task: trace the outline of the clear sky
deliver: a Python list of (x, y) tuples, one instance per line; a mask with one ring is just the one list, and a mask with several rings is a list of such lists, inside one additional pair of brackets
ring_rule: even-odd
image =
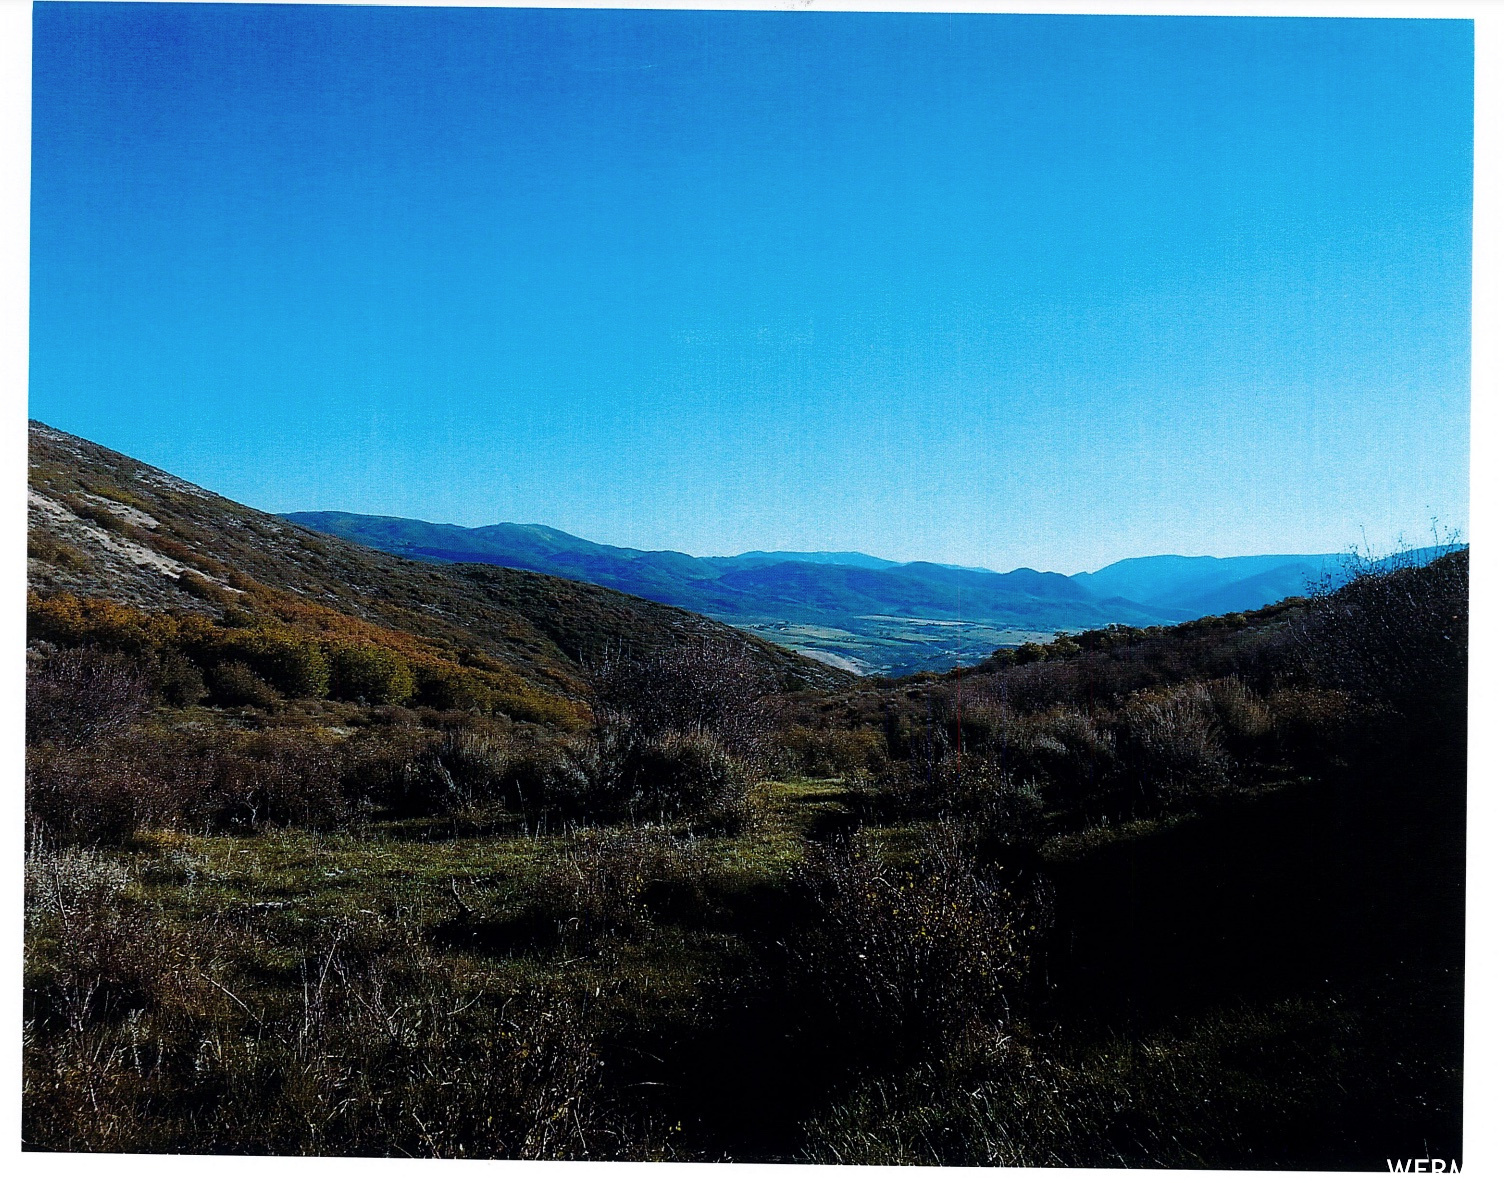
[(1455, 21), (721, 13), (43, 3), (35, 6), (31, 414), (267, 511), (341, 509), (462, 523), (539, 522), (612, 544), (720, 555), (750, 549), (859, 549), (891, 558), (1075, 571), (1137, 554), (1319, 552), (1467, 527), (1472, 111), (1472, 25)]

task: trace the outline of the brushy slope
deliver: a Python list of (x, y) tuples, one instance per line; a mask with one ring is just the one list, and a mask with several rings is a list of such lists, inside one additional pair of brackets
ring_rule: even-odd
[(744, 644), (767, 669), (791, 684), (831, 686), (848, 679), (846, 675), (705, 618), (589, 584), (488, 566), (432, 566), (394, 557), (312, 531), (222, 498), (108, 449), (33, 422), (30, 434), (29, 583), (40, 596), (102, 597), (149, 612), (199, 613), (219, 619), (227, 609), (247, 610), (318, 631), (341, 631), (349, 620), (427, 641), (457, 660), (469, 654), (509, 670), (541, 690), (578, 699), (587, 693), (582, 669), (613, 648), (649, 652), (691, 640)]

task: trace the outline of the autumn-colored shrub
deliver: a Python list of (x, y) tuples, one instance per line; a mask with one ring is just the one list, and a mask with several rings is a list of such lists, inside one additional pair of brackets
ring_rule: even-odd
[(333, 663), (315, 639), (278, 627), (260, 627), (249, 629), (226, 630), (219, 644), (220, 653), (246, 664), (264, 681), (289, 698), (322, 697), (330, 693)]
[(227, 661), (216, 664), (209, 672), (208, 682), (215, 702), (227, 706), (250, 706), (265, 710), (273, 708), (281, 701), (281, 697), (273, 687), (260, 677), (246, 663), (239, 661)]
[(238, 598), (234, 592), (227, 589), (218, 583), (197, 571), (190, 568), (182, 571), (177, 577), (178, 586), (193, 595), (208, 602), (224, 606), (234, 604)]
[(492, 709), (498, 697), (496, 691), (487, 685), (482, 675), (459, 668), (430, 663), (419, 665), (415, 671), (415, 700), (418, 704), (441, 710), (484, 711)]
[(45, 533), (30, 531), (28, 535), (27, 552), (28, 558), (34, 558), (53, 565), (73, 570), (87, 570), (90, 565), (88, 557), (78, 549)]
[(418, 686), (411, 665), (398, 654), (374, 645), (351, 645), (335, 647), (330, 656), (330, 689), (334, 697), (376, 705), (405, 703), (413, 698)]
[[(172, 671), (177, 688), (162, 690), (169, 702), (180, 703), (193, 699), (194, 679), (171, 654), (175, 651), (192, 662), (212, 686), (215, 667), (239, 663), (280, 696), (297, 699), (327, 696), (374, 705), (413, 703), (438, 709), (505, 713), (512, 718), (579, 731), (589, 725), (592, 715), (587, 705), (535, 686), (497, 661), (471, 654), (471, 665), (462, 665), (423, 640), (261, 588), (256, 594), (270, 596), (270, 605), (242, 598), (225, 607), (219, 620), (200, 614), (148, 613), (104, 599), (28, 594), (28, 636), (69, 647), (87, 646), (127, 654)], [(243, 703), (266, 697), (248, 692), (228, 695)]]
[(27, 598), (28, 636), (34, 640), (44, 640), (71, 647), (90, 645), (103, 649), (139, 655), (149, 650), (160, 638), (154, 631), (148, 614), (110, 600), (77, 597), (66, 593), (44, 598), (29, 590)]

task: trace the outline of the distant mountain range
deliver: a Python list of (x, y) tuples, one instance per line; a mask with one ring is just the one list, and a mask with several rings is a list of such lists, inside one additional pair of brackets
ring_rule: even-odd
[[(329, 610), (421, 637), (478, 661), (497, 662), (548, 693), (580, 694), (589, 661), (614, 644), (647, 651), (691, 637), (735, 637), (726, 625), (746, 630), (757, 658), (788, 685), (843, 683), (848, 673), (903, 673), (975, 663), (999, 647), (1110, 622), (1147, 626), (1254, 607), (1306, 592), (1317, 579), (1343, 580), (1349, 568), (1344, 555), (1278, 555), (1226, 559), (1165, 556), (1132, 559), (1073, 576), (1022, 568), (1009, 572), (895, 561), (855, 552), (757, 552), (711, 558), (600, 545), (545, 526), (503, 524), (475, 529), (345, 513), (300, 513), (278, 518), (226, 500), (120, 454), (34, 422), (30, 426), (28, 585), (36, 592), (101, 596), (151, 611), (202, 610), (238, 600), (248, 586), (313, 612)], [(1397, 557), (1426, 562), (1444, 547)]]
[(1306, 592), (1324, 577), (1340, 583), (1346, 569), (1344, 555), (1281, 555), (1228, 558), (1165, 556), (1131, 559), (1073, 576), (1024, 568), (1004, 572), (920, 562), (901, 563), (856, 552), (752, 552), (726, 557), (698, 557), (672, 551), (648, 551), (598, 544), (543, 525), (500, 524), (476, 528), (337, 512), (285, 514), (294, 523), (397, 555), (443, 563), (488, 563), (590, 582), (710, 616), (855, 672), (903, 673), (975, 662), (1001, 646), (1110, 623), (1137, 625), (1168, 624), (1211, 614), (1246, 610)]

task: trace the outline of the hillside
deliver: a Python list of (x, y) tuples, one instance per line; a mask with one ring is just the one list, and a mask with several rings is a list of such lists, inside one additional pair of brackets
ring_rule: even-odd
[(905, 673), (978, 661), (1003, 645), (1050, 638), (1056, 631), (1120, 623), (1143, 626), (1179, 619), (1128, 601), (1113, 593), (1101, 596), (1064, 575), (1022, 568), (1006, 573), (920, 562), (900, 564), (859, 554), (756, 552), (731, 557), (701, 558), (671, 551), (646, 551), (602, 545), (544, 526), (506, 524), (474, 528), (345, 513), (320, 512), (285, 515), (288, 521), (398, 555), (441, 563), (488, 563), (592, 582), (706, 615), (862, 672)]
[(488, 565), (432, 565), (385, 554), (239, 505), (116, 452), (34, 422), (30, 428), (28, 583), (41, 596), (101, 597), (149, 613), (200, 613), (219, 618), (238, 608), (289, 620), (319, 619), (323, 628), (342, 628), (341, 617), (420, 639), (435, 652), (474, 666), (499, 665), (538, 689), (573, 699), (586, 694), (583, 666), (613, 647), (648, 653), (690, 639), (747, 642), (758, 663), (788, 685), (831, 686), (847, 675), (697, 615), (588, 583)]

